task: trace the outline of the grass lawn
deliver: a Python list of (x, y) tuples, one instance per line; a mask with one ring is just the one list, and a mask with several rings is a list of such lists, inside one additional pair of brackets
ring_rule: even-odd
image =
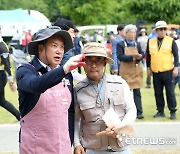
[[(169, 110), (167, 106), (167, 102), (166, 102), (165, 107), (165, 111), (166, 117), (164, 118), (153, 118), (153, 115), (157, 112), (156, 109), (155, 101), (154, 92), (153, 88), (147, 89), (149, 88), (141, 88), (142, 102), (143, 110), (145, 118), (140, 120), (136, 120), (139, 121), (155, 121), (153, 122), (158, 121), (172, 121), (172, 120), (169, 119), (170, 114)], [(177, 113), (177, 119), (173, 121), (180, 121), (180, 114), (179, 110), (180, 106), (179, 107), (180, 97), (180, 91), (177, 86), (175, 90), (176, 95), (177, 105), (177, 110), (176, 115)], [(166, 100), (166, 97), (164, 97), (165, 99)], [(164, 92), (165, 94), (165, 91)]]
[[(148, 122), (156, 122), (160, 121), (162, 122), (164, 121), (169, 122), (167, 121), (172, 122), (172, 120), (169, 119), (169, 111), (167, 108), (167, 102), (166, 104), (165, 111), (166, 117), (164, 118), (159, 118), (155, 119), (152, 117), (156, 112), (155, 100), (154, 95), (153, 88), (147, 89), (148, 88), (143, 88), (141, 89), (142, 99), (143, 109), (145, 118), (140, 120), (135, 120), (138, 122), (143, 122), (141, 121)], [(156, 153), (163, 154), (178, 154), (180, 153), (180, 149), (139, 149), (133, 148), (132, 150), (133, 154), (145, 154), (143, 153), (150, 154), (158, 154)], [(1, 107), (0, 108), (0, 124), (4, 124), (17, 123), (17, 122), (16, 118), (7, 111)], [(6, 98), (7, 100), (14, 104), (17, 109), (18, 107), (18, 93), (16, 92), (11, 92), (8, 83), (5, 90)], [(178, 105), (178, 104), (180, 101), (180, 92), (178, 88), (176, 86), (176, 90), (177, 108), (178, 109), (180, 108)], [(180, 121), (180, 114), (179, 109), (177, 112), (177, 119), (173, 121)], [(16, 153), (11, 153), (13, 152), (7, 153), (1, 153), (0, 151), (0, 154), (18, 154)], [(144, 74), (144, 83), (145, 83), (146, 73), (145, 71)], [(145, 86), (145, 84), (143, 85)]]
[[(156, 110), (155, 100), (153, 87), (150, 88), (141, 88), (142, 101), (143, 109), (144, 114), (145, 118), (140, 120), (137, 119), (136, 121), (146, 121), (144, 122), (151, 121), (151, 122), (154, 121), (154, 122), (161, 121), (172, 121), (169, 118), (169, 111), (167, 107), (167, 103), (166, 102), (165, 111), (166, 117), (164, 118), (156, 118), (156, 119), (152, 117), (157, 111)], [(16, 118), (7, 111), (4, 108), (0, 107), (0, 124), (9, 123), (15, 123), (17, 122)], [(6, 99), (10, 102), (15, 105), (16, 108), (18, 108), (18, 93), (16, 92), (11, 92), (11, 91), (8, 84), (7, 83), (5, 91)], [(177, 109), (178, 109), (176, 113), (177, 113), (177, 118), (176, 120), (172, 120), (175, 121), (180, 121), (179, 103), (180, 101), (180, 91), (177, 86), (175, 90), (177, 102)], [(146, 70), (144, 73), (144, 87), (145, 87), (146, 74)], [(105, 71), (108, 73), (109, 73), (109, 71)], [(108, 67), (107, 70), (109, 69)]]
[[(15, 117), (9, 112), (0, 106), (0, 124), (11, 123), (16, 123), (17, 121)], [(6, 100), (8, 100), (10, 102), (18, 109), (18, 92), (16, 91), (17, 92), (12, 92), (10, 89), (9, 84), (7, 84), (5, 90), (5, 96)]]
[[(153, 122), (162, 121), (172, 121), (172, 120), (171, 120), (169, 119), (170, 113), (169, 108), (168, 110), (167, 104), (165, 92), (165, 88), (164, 91), (165, 107), (165, 113), (166, 117), (164, 118), (153, 118), (153, 115), (157, 112), (156, 107), (155, 99), (154, 94), (153, 84), (151, 84), (151, 88), (145, 88), (146, 84), (145, 82), (146, 78), (146, 71), (144, 71), (144, 79), (143, 77), (144, 82), (144, 86), (145, 87), (141, 88), (142, 101), (143, 110), (145, 118), (140, 120), (135, 120), (138, 121), (155, 121)], [(180, 89), (179, 91), (178, 86), (176, 86), (175, 90), (177, 105), (177, 110), (176, 114), (177, 118), (178, 119), (174, 120), (173, 121), (180, 121), (180, 111), (179, 113), (180, 105), (179, 106), (180, 98)], [(152, 83), (152, 78), (151, 81)]]

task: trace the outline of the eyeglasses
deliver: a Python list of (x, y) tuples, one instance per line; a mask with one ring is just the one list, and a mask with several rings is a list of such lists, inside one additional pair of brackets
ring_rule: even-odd
[(91, 65), (95, 63), (95, 65), (100, 65), (104, 64), (104, 60), (102, 59), (93, 60), (89, 59), (85, 59), (85, 63), (88, 65)]
[(160, 31), (164, 31), (162, 30), (166, 31), (168, 29), (166, 28), (159, 28)]

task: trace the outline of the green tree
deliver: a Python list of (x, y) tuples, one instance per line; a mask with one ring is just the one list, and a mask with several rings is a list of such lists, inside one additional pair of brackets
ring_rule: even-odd
[(15, 1), (9, 0), (0, 0), (0, 9), (3, 10), (8, 10), (20, 8), (25, 9), (39, 10), (39, 11), (44, 13), (48, 10), (48, 6), (45, 2), (44, 4), (44, 0), (30, 0), (32, 1), (24, 0), (13, 0)]
[(20, 8), (30, 10), (37, 10), (42, 13), (46, 15), (48, 17), (49, 10), (48, 7), (47, 3), (44, 2), (44, 0), (29, 0), (31, 1), (27, 0), (13, 0), (15, 1), (9, 0), (0, 0), (0, 10), (8, 10)]
[(130, 24), (135, 24), (135, 23), (137, 19), (135, 15), (130, 12), (128, 5), (126, 5), (127, 1), (131, 1), (129, 0), (117, 0), (116, 5), (118, 6), (114, 11), (113, 9), (114, 13), (113, 11), (112, 21), (114, 21), (111, 23), (117, 24), (122, 23), (127, 24), (132, 23)]
[(139, 0), (141, 1), (133, 0), (126, 0), (126, 4), (124, 4), (128, 6), (130, 13), (136, 15), (137, 20), (138, 19), (142, 19), (146, 20), (150, 22), (155, 22), (159, 20), (164, 20), (169, 23), (180, 23), (180, 1), (178, 0)]
[(104, 0), (64, 0), (63, 1), (59, 1), (59, 9), (60, 9), (62, 14), (69, 16), (76, 24), (81, 25), (86, 25), (91, 24), (89, 25), (98, 24), (112, 24), (113, 19), (115, 11), (119, 9), (120, 5), (117, 5), (117, 0), (112, 0), (110, 1)]
[(173, 23), (180, 24), (180, 0), (109, 0), (58, 0), (17, 0), (0, 0), (0, 9), (3, 10), (15, 9), (19, 8), (37, 10), (44, 14), (48, 17), (51, 22), (55, 22), (58, 17), (64, 17), (73, 21), (78, 25), (109, 24), (116, 24), (123, 23), (127, 24), (130, 23), (134, 23), (138, 20), (146, 20), (151, 23), (154, 23), (159, 20), (164, 20), (169, 23)]
[(58, 7), (58, 0), (44, 0), (44, 3), (48, 6), (48, 10), (47, 8), (46, 12), (43, 12), (49, 19), (52, 23), (55, 22), (58, 17), (63, 16), (61, 13), (60, 9)]

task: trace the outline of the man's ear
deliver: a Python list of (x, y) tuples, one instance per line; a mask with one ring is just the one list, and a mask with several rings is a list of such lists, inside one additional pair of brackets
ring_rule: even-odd
[(108, 62), (107, 57), (104, 61), (104, 65), (105, 67)]
[(43, 51), (44, 45), (42, 44), (38, 44), (38, 51), (39, 53)]

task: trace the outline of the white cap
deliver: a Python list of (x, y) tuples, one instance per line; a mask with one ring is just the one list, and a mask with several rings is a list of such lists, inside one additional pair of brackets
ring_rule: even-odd
[(168, 28), (167, 23), (164, 21), (160, 21), (156, 22), (155, 26), (155, 30), (161, 28)]
[(146, 32), (146, 29), (142, 28), (144, 29), (141, 29), (141, 32)]

